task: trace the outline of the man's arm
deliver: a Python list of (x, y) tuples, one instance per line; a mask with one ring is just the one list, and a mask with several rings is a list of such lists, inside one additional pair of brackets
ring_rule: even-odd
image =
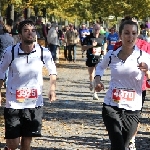
[(48, 94), (50, 102), (57, 100), (56, 99), (56, 92), (55, 94), (56, 86), (56, 75), (52, 75), (54, 74), (50, 75), (50, 85), (49, 96)]
[(83, 45), (82, 48), (83, 51), (87, 50), (94, 47), (95, 46), (97, 46), (97, 42), (95, 41), (93, 41), (92, 45)]
[(56, 89), (56, 75), (50, 75), (50, 89), (51, 91), (55, 91)]
[(44, 65), (48, 70), (50, 77), (50, 85), (49, 90), (48, 97), (50, 101), (51, 102), (56, 100), (56, 96), (55, 92), (56, 88), (56, 77), (57, 75), (56, 66), (54, 62), (50, 51), (46, 48), (44, 49), (43, 50), (43, 55)]

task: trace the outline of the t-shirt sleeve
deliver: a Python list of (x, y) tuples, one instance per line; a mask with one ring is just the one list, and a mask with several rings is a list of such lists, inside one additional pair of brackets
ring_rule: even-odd
[(56, 66), (54, 62), (50, 51), (46, 48), (44, 48), (43, 51), (43, 56), (44, 66), (48, 69), (49, 75), (57, 75)]
[(96, 67), (95, 74), (95, 76), (103, 76), (104, 72), (104, 71), (109, 65), (111, 55), (113, 51), (111, 50), (109, 51), (108, 51), (101, 62), (100, 61)]

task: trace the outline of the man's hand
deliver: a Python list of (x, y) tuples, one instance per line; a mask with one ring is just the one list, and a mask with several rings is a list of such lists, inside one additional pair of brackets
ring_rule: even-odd
[(55, 91), (56, 87), (56, 75), (50, 75), (50, 89), (48, 95), (48, 99), (49, 97), (50, 102), (52, 102), (56, 100), (56, 95)]
[(49, 91), (48, 95), (50, 103), (51, 102), (52, 102), (56, 100), (56, 95), (55, 91)]

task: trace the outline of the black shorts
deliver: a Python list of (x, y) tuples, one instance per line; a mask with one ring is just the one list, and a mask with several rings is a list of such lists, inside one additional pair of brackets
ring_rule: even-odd
[(96, 65), (96, 63), (92, 63), (92, 60), (87, 59), (86, 62), (86, 66), (91, 67), (95, 67)]
[(100, 59), (100, 57), (95, 58), (91, 57), (88, 57), (87, 55), (86, 66), (90, 67), (94, 67), (99, 63)]
[(43, 107), (40, 106), (35, 108), (16, 109), (8, 108), (4, 108), (4, 112), (5, 126), (5, 139), (12, 139), (20, 137), (40, 137), (41, 135), (42, 120), (43, 112)]
[(109, 137), (111, 142), (111, 150), (124, 150), (126, 146), (127, 148), (129, 144), (131, 139), (136, 132), (137, 130), (138, 124), (140, 120), (140, 110), (134, 111), (127, 110), (123, 109), (121, 109), (115, 106), (111, 106), (104, 104), (103, 105), (102, 115), (104, 123), (108, 132)]

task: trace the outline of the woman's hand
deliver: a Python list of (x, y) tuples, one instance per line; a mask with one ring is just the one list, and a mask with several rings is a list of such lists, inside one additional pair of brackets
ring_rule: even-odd
[(146, 63), (142, 62), (140, 64), (139, 62), (138, 68), (142, 71), (146, 73), (148, 70), (148, 65)]
[(95, 91), (97, 92), (101, 92), (99, 91), (104, 90), (104, 86), (100, 81), (100, 76), (96, 76), (95, 79)]
[(100, 81), (99, 83), (95, 85), (95, 91), (97, 92), (101, 92), (99, 91), (104, 90), (104, 86)]

